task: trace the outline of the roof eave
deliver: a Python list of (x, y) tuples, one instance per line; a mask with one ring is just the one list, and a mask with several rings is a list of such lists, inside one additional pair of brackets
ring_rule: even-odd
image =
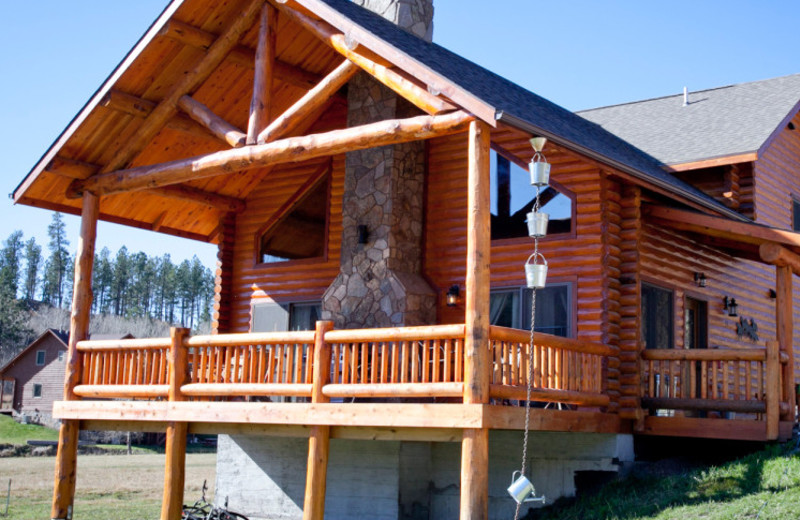
[(635, 178), (648, 185), (656, 186), (661, 190), (719, 214), (722, 214), (737, 221), (750, 222), (748, 218), (721, 205), (713, 205), (701, 197), (680, 188), (671, 185), (618, 161), (612, 159), (580, 144), (573, 142), (504, 111), (498, 111), (496, 115), (497, 121), (502, 122), (526, 132), (547, 138), (553, 142), (614, 168)]

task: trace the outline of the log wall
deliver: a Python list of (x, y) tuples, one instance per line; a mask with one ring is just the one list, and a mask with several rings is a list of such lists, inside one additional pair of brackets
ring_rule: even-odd
[(792, 229), (792, 199), (800, 200), (800, 178), (797, 174), (797, 161), (800, 156), (800, 113), (791, 120), (796, 129), (792, 130), (785, 127), (777, 134), (767, 148), (759, 156), (754, 168), (755, 182), (754, 199), (758, 222), (764, 224), (788, 229)]

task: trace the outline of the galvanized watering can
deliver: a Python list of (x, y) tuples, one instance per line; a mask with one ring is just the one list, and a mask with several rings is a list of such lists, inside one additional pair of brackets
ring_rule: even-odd
[(549, 214), (541, 212), (528, 212), (526, 221), (528, 226), (529, 237), (540, 238), (546, 236), (549, 219)]
[[(545, 496), (535, 497), (535, 490), (533, 484), (523, 475), (521, 471), (517, 470), (512, 473), (512, 480), (511, 484), (508, 488), (508, 491), (512, 498), (519, 504), (530, 502), (539, 502), (543, 504), (545, 503)], [(514, 477), (519, 474), (518, 478)]]
[(530, 178), (532, 186), (541, 187), (549, 185), (550, 164), (545, 161), (543, 156), (540, 153), (536, 152), (529, 164)]
[[(541, 253), (536, 252), (529, 256), (525, 264), (526, 283), (528, 288), (544, 288), (546, 284), (547, 271), (548, 267), (546, 259)], [(541, 263), (537, 263), (537, 259), (541, 258)]]

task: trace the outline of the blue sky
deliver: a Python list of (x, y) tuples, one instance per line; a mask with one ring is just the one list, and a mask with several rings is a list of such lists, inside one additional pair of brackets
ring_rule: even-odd
[[(569, 109), (576, 110), (680, 93), (685, 85), (692, 91), (800, 72), (795, 34), (800, 18), (800, 1), (645, 1), (435, 0), (434, 41)], [(10, 193), (166, 5), (168, 0), (138, 0), (131, 2), (100, 0), (4, 2), (5, 25), (0, 35), (0, 172), (0, 192)], [(217, 248), (205, 244), (103, 223), (98, 230), (98, 248), (106, 246), (114, 252), (122, 245), (154, 255), (169, 253), (179, 261), (196, 253), (211, 268)], [(44, 245), (51, 212), (12, 204), (4, 197), (0, 202), (0, 241), (17, 228)], [(78, 218), (67, 215), (68, 233), (74, 246), (78, 235)]]

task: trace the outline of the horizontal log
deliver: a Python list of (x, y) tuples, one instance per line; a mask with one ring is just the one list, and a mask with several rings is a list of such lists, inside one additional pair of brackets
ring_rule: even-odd
[(766, 361), (766, 349), (749, 349), (646, 349), (641, 352), (641, 359), (646, 360), (695, 361)]
[(330, 343), (344, 343), (374, 341), (399, 341), (445, 339), (458, 339), (464, 337), (464, 325), (460, 324), (450, 325), (418, 326), (413, 327), (362, 329), (348, 329), (328, 331), (325, 335), (325, 342)]
[(766, 403), (762, 401), (748, 400), (729, 400), (674, 398), (656, 398), (642, 397), (641, 402), (643, 408), (664, 409), (692, 410), (703, 411), (726, 411), (742, 413), (766, 413)]
[(246, 134), (210, 110), (207, 106), (187, 95), (185, 95), (178, 99), (178, 107), (185, 112), (195, 121), (202, 125), (217, 138), (227, 143), (234, 148), (240, 148), (246, 144), (247, 136)]
[[(550, 402), (555, 402), (567, 404), (572, 404), (580, 406), (607, 406), (611, 399), (606, 395), (584, 392), (565, 390), (534, 388), (531, 392), (530, 397), (531, 401)], [(513, 386), (492, 384), (490, 387), (490, 397), (500, 399), (525, 400), (527, 397), (527, 388), (524, 386)]]
[(762, 260), (768, 263), (778, 266), (789, 266), (794, 274), (800, 275), (800, 255), (774, 242), (768, 242), (763, 244), (759, 248), (759, 254)]
[(184, 341), (184, 345), (188, 347), (231, 347), (253, 345), (284, 344), (309, 344), (314, 343), (315, 331), (291, 331), (289, 332), (251, 333), (217, 334), (211, 335), (201, 335), (189, 337)]
[(194, 202), (218, 209), (224, 212), (229, 212), (240, 213), (246, 209), (246, 202), (241, 199), (209, 192), (185, 185), (172, 185), (153, 189), (147, 192), (161, 197)]
[(84, 398), (130, 398), (134, 399), (143, 398), (152, 398), (167, 397), (169, 392), (169, 385), (77, 385), (74, 389), (75, 395)]
[[(161, 34), (189, 46), (206, 50), (210, 47), (218, 36), (191, 25), (175, 20), (171, 20), (161, 29)], [(305, 89), (311, 88), (320, 81), (321, 76), (296, 66), (280, 60), (275, 60), (274, 67), (275, 79)], [(238, 45), (229, 53), (228, 58), (238, 65), (253, 69), (255, 61), (255, 52), (246, 46)]]
[(107, 340), (85, 340), (77, 343), (77, 349), (83, 352), (121, 350), (165, 349), (171, 347), (171, 341), (169, 337), (163, 338), (151, 338), (129, 339)]
[[(601, 356), (616, 356), (618, 352), (618, 348), (598, 343), (593, 343), (536, 332), (534, 336), (534, 343), (537, 345)], [(490, 340), (520, 343), (530, 343), (530, 332), (524, 330), (495, 326), (491, 326), (489, 335)]]
[(380, 383), (372, 384), (366, 383), (364, 384), (328, 384), (323, 387), (323, 394), (330, 398), (387, 398), (391, 397), (404, 398), (447, 397), (463, 397), (463, 383)]
[(311, 397), (312, 384), (251, 383), (191, 383), (181, 386), (181, 393), (190, 397), (229, 397), (252, 396), (286, 396)]
[(439, 116), (421, 116), (400, 120), (390, 120), (356, 127), (299, 137), (291, 137), (270, 143), (223, 151), (176, 161), (111, 172), (86, 179), (73, 181), (67, 192), (67, 197), (76, 198), (85, 190), (100, 195), (146, 189), (224, 174), (230, 174), (286, 162), (297, 162), (352, 151), (431, 138), (465, 131), (473, 117), (461, 111)]

